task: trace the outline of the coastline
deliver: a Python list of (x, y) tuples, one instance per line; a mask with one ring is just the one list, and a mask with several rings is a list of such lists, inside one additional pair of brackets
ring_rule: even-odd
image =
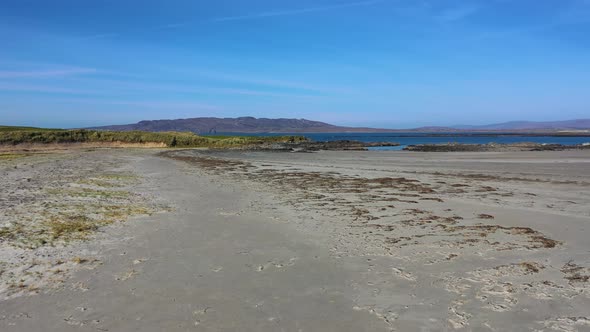
[(253, 135), (294, 135), (317, 134), (381, 134), (393, 137), (425, 137), (468, 136), (489, 136), (493, 137), (506, 136), (539, 136), (558, 137), (562, 136), (583, 137), (590, 137), (590, 131), (586, 130), (582, 131), (433, 131), (416, 131), (394, 130), (388, 131), (302, 131), (277, 131), (259, 132), (255, 131), (249, 132), (223, 132), (211, 134), (206, 134), (203, 136), (228, 135), (236, 135), (240, 136)]

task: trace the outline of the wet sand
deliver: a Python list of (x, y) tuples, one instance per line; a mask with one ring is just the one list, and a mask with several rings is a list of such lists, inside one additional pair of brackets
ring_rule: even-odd
[[(303, 153), (171, 151), (159, 156), (154, 150), (99, 150), (72, 154), (70, 162), (116, 160), (98, 167), (105, 173), (114, 168), (135, 174), (139, 180), (126, 185), (125, 189), (144, 198), (141, 203), (154, 209), (151, 216), (136, 215), (126, 222), (107, 225), (89, 239), (67, 244), (64, 250), (85, 253), (87, 263), (77, 264), (58, 284), (40, 283), (35, 292), (16, 292), (0, 303), (0, 329), (9, 331), (130, 330), (155, 331), (454, 331), (590, 331), (589, 292), (590, 153), (586, 151), (486, 153), (336, 152)], [(6, 167), (2, 170), (16, 179), (30, 174)], [(58, 248), (51, 254), (69, 258)], [(32, 204), (22, 197), (20, 204)]]

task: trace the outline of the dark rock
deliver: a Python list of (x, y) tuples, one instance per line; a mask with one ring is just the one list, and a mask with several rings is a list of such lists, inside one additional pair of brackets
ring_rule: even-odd
[(366, 151), (368, 147), (385, 146), (399, 146), (399, 143), (387, 142), (373, 142), (369, 143), (352, 140), (334, 140), (336, 141), (317, 142), (311, 141), (289, 142), (281, 143), (281, 142), (269, 144), (261, 144), (240, 148), (242, 150), (258, 150), (271, 151), (306, 152), (313, 152), (322, 150), (341, 151)]

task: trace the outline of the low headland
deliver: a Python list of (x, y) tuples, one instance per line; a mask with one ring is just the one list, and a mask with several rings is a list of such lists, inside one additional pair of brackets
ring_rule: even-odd
[(75, 129), (71, 130), (57, 129), (48, 129), (28, 127), (13, 127), (1, 126), (0, 131), (0, 150), (29, 148), (33, 149), (46, 148), (65, 148), (78, 146), (87, 147), (138, 147), (161, 148), (196, 148), (219, 149), (240, 149), (278, 151), (295, 151), (304, 152), (324, 150), (365, 150), (369, 147), (382, 146), (398, 146), (398, 143), (384, 142), (373, 142), (369, 143), (351, 140), (341, 140), (326, 142), (314, 142), (303, 136), (247, 136), (213, 135), (202, 136), (189, 132), (157, 132), (135, 131), (114, 131)]
[(266, 144), (287, 142), (294, 143), (307, 140), (301, 136), (275, 136), (263, 137), (241, 136), (201, 136), (188, 132), (177, 132), (111, 131), (76, 129), (71, 130), (34, 128), (28, 127), (5, 127), (0, 127), (0, 146), (11, 146), (31, 144), (50, 145), (78, 144), (102, 146), (122, 146), (176, 148), (221, 148), (244, 147)]

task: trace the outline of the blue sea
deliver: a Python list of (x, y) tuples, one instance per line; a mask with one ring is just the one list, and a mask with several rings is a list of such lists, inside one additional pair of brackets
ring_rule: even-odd
[(563, 136), (559, 137), (549, 136), (509, 135), (482, 133), (472, 133), (460, 135), (452, 133), (407, 133), (399, 132), (397, 133), (331, 133), (287, 134), (283, 133), (279, 134), (246, 134), (226, 133), (233, 135), (258, 136), (302, 135), (316, 141), (351, 140), (355, 140), (365, 142), (393, 142), (400, 143), (400, 146), (394, 147), (379, 147), (369, 148), (372, 150), (402, 150), (406, 145), (425, 144), (437, 144), (452, 143), (475, 144), (500, 143), (500, 144), (524, 142), (571, 145), (575, 144), (590, 143), (590, 136)]
[(387, 147), (378, 147), (370, 148), (370, 150), (400, 150), (408, 145), (421, 144), (437, 144), (452, 143), (477, 144), (498, 143), (503, 144), (510, 143), (527, 142), (570, 145), (575, 144), (590, 143), (590, 136), (539, 136), (511, 135), (480, 133), (474, 133), (459, 135), (452, 133), (406, 133), (400, 132), (398, 133), (337, 133), (287, 134), (283, 133), (279, 134), (249, 134), (223, 133), (230, 135), (263, 136), (301, 135), (316, 141), (354, 140), (364, 142), (392, 142), (399, 143), (401, 146)]

